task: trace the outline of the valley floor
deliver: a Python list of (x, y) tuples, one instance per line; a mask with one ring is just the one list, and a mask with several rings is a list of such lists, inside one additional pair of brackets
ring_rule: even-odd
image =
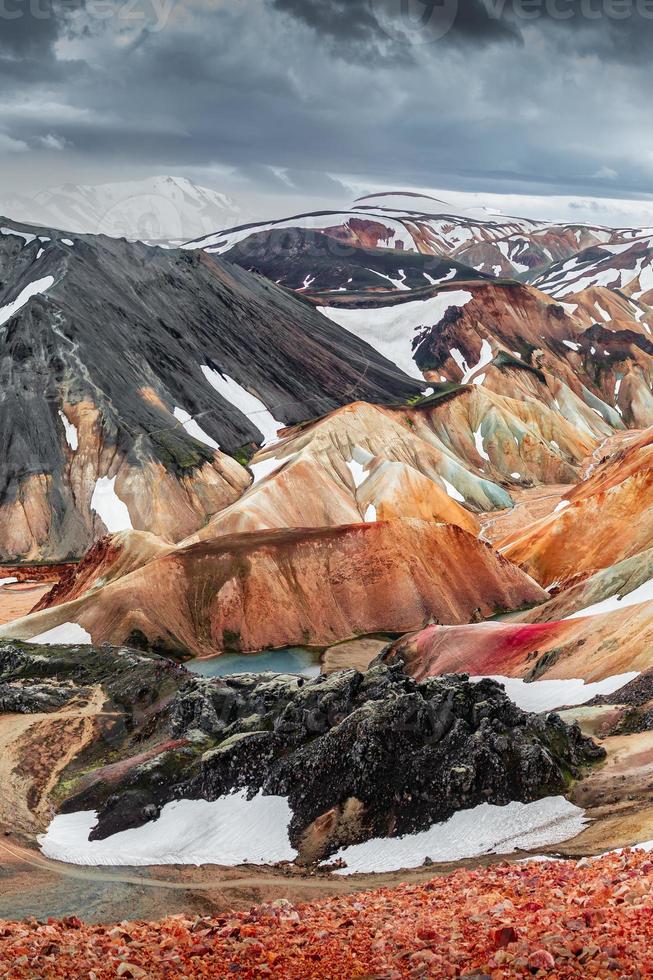
[[(0, 920), (78, 917), (88, 923), (116, 923), (128, 914), (134, 918), (156, 921), (167, 915), (219, 915), (228, 910), (245, 910), (256, 902), (344, 900), (347, 895), (408, 883), (420, 887), (436, 873), (443, 875), (463, 870), (490, 870), (503, 860), (495, 855), (453, 863), (383, 874), (336, 875), (303, 869), (291, 864), (274, 867), (243, 866), (234, 868), (178, 866), (151, 868), (111, 868), (78, 866), (50, 860), (38, 851), (36, 836), (48, 826), (47, 788), (87, 736), (89, 720), (100, 710), (99, 700), (93, 691), (87, 704), (72, 702), (67, 709), (47, 715), (0, 715), (0, 754), (11, 777), (2, 781), (6, 789), (0, 809)], [(653, 733), (603, 739), (608, 760), (577, 785), (572, 801), (585, 809), (591, 823), (576, 838), (538, 853), (575, 859), (653, 840)], [(614, 709), (607, 705), (599, 708), (581, 707), (563, 712), (567, 721), (578, 719), (584, 730), (596, 736)], [(518, 862), (528, 855), (524, 852), (511, 855), (511, 862)], [(29, 756), (29, 769), (19, 764)], [(52, 726), (49, 738), (43, 726)]]

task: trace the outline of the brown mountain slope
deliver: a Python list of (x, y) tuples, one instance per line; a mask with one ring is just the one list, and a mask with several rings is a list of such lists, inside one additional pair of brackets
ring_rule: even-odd
[(315, 423), (289, 430), (285, 438), (258, 453), (250, 463), (256, 478), (253, 487), (239, 500), (223, 510), (184, 543), (207, 539), (222, 534), (276, 527), (332, 526), (359, 521), (414, 518), (455, 524), (475, 533), (479, 527), (473, 513), (511, 506), (510, 487), (578, 481), (581, 462), (597, 445), (597, 437), (575, 430), (562, 416), (534, 400), (515, 400), (475, 386), (444, 389), (419, 405), (390, 409), (358, 402), (339, 410)]
[(449, 673), (467, 672), (473, 675), (520, 677), (530, 680), (571, 679), (581, 678), (591, 682), (633, 671), (650, 670), (653, 665), (653, 603), (649, 602), (607, 614), (545, 623), (490, 622), (460, 626), (428, 626), (414, 635), (405, 637), (395, 643), (389, 658), (404, 660), (407, 671), (418, 679)]
[(178, 656), (208, 656), (228, 649), (246, 652), (291, 645), (326, 646), (343, 639), (380, 631), (401, 633), (424, 625), (430, 620), (457, 624), (545, 600), (546, 595), (533, 581), (486, 545), (458, 527), (415, 521), (398, 521), (324, 529), (304, 529), (243, 534), (197, 543), (156, 559), (139, 569), (72, 602), (43, 611), (6, 626), (0, 634), (26, 640), (65, 623), (76, 622), (92, 636), (94, 643), (133, 644), (146, 639), (151, 646)]
[(524, 568), (544, 586), (565, 582), (576, 577), (585, 577), (635, 555), (653, 546), (653, 429), (648, 429), (643, 433), (634, 435), (613, 455), (598, 465), (587, 479), (575, 487), (552, 515), (497, 542), (501, 552)]

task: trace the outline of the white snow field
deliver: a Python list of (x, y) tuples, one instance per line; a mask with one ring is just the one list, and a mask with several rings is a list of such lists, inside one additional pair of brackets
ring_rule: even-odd
[(653, 601), (653, 579), (650, 579), (631, 592), (625, 595), (616, 594), (566, 617), (568, 619), (576, 619), (618, 611), (629, 607), (647, 602)]
[(54, 283), (54, 276), (47, 276), (29, 284), (21, 291), (16, 299), (0, 308), (0, 326), (5, 323), (23, 307), (25, 306), (32, 297), (46, 292)]
[[(583, 679), (543, 680), (527, 683), (523, 679), (494, 676), (490, 678), (504, 685), (507, 694), (516, 705), (525, 711), (538, 712), (550, 711), (563, 706), (577, 706), (585, 703), (598, 695), (608, 695), (618, 690), (640, 675), (637, 671), (610, 677), (598, 682), (586, 684)], [(470, 681), (477, 682), (483, 679), (482, 677), (471, 677)]]
[(285, 427), (285, 423), (276, 420), (261, 400), (238, 384), (234, 379), (202, 364), (201, 369), (206, 379), (217, 392), (227, 401), (235, 407), (255, 425), (264, 437), (264, 446), (276, 441), (278, 431)]
[[(292, 814), (285, 798), (259, 795), (249, 801), (244, 791), (210, 802), (199, 800), (180, 800), (165, 805), (159, 819), (139, 828), (122, 831), (102, 841), (87, 840), (97, 818), (93, 810), (55, 816), (46, 833), (38, 838), (42, 852), (48, 858), (78, 865), (115, 866), (148, 866), (174, 864), (235, 866), (242, 863), (267, 864), (292, 860), (297, 856), (288, 839), (287, 830)], [(458, 813), (444, 823), (435, 824), (427, 831), (399, 838), (377, 839), (342, 849), (332, 860), (343, 858), (348, 866), (337, 873), (381, 872), (421, 866), (427, 857), (436, 862), (448, 862), (489, 853), (505, 854), (519, 849), (535, 849), (565, 841), (581, 832), (586, 822), (584, 811), (560, 796), (528, 804), (512, 803), (505, 807), (484, 804)]]
[(446, 822), (434, 825), (426, 832), (395, 838), (376, 839), (341, 849), (331, 860), (343, 859), (348, 866), (335, 872), (341, 875), (375, 872), (386, 872), (421, 866), (427, 857), (436, 862), (449, 862), (489, 854), (506, 854), (518, 849), (535, 849), (560, 843), (573, 837), (582, 831), (586, 823), (585, 812), (562, 797), (551, 797), (528, 804), (514, 802), (504, 807), (482, 804), (472, 809), (458, 812)]
[(173, 413), (175, 418), (180, 422), (187, 433), (198, 441), (216, 450), (219, 450), (219, 444), (208, 435), (191, 415), (183, 409), (179, 407), (175, 407)]
[(320, 307), (319, 311), (342, 327), (366, 342), (379, 353), (413, 378), (423, 380), (423, 376), (413, 359), (413, 343), (417, 330), (437, 325), (450, 307), (463, 308), (473, 297), (471, 292), (464, 290), (453, 290), (440, 293), (428, 299), (369, 309), (341, 309), (333, 307)]
[(78, 432), (76, 426), (70, 422), (65, 414), (61, 409), (58, 413), (63, 425), (67, 443), (72, 451), (77, 451), (79, 442), (78, 437)]
[(244, 791), (211, 802), (200, 800), (182, 800), (171, 802), (163, 808), (160, 818), (141, 827), (120, 832), (103, 841), (88, 841), (89, 834), (96, 822), (96, 812), (86, 811), (56, 816), (39, 842), (44, 855), (53, 859), (81, 865), (140, 866), (174, 864), (235, 866), (244, 863), (273, 863), (296, 858), (296, 854), (288, 839), (287, 830), (292, 814), (285, 798), (259, 795), (248, 801)]

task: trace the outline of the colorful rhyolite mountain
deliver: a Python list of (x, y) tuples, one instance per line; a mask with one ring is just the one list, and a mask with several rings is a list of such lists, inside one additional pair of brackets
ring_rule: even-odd
[[(346, 850), (346, 859), (369, 871), (370, 851), (350, 851), (400, 831), (414, 834), (446, 813), (430, 802), (422, 769), (409, 768), (412, 751), (443, 769), (453, 810), (466, 810), (483, 798), (526, 804), (566, 790), (568, 776), (598, 757), (576, 732), (508, 713), (495, 688), (438, 679), (442, 674), (503, 678), (519, 707), (544, 712), (597, 697), (621, 698), (615, 710), (584, 709), (595, 734), (601, 726), (633, 725), (628, 706), (636, 702), (638, 732), (653, 728), (653, 284), (647, 231), (565, 226), (487, 214), (454, 214), (437, 200), (413, 195), (380, 194), (345, 210), (223, 230), (175, 250), (7, 224), (0, 239), (4, 294), (0, 313), (5, 352), (0, 548), (5, 560), (76, 559), (35, 610), (1, 627), (11, 710), (36, 710), (43, 697), (56, 707), (71, 680), (100, 688), (143, 731), (112, 750), (110, 762), (97, 744), (61, 778), (69, 796), (43, 847), (54, 857), (102, 863), (114, 857), (112, 835), (132, 831), (124, 856), (179, 857), (166, 849), (199, 815), (196, 804), (216, 805), (221, 819), (292, 828), (270, 842), (267, 858), (316, 859)], [(267, 676), (224, 684), (193, 680), (169, 662), (289, 648), (332, 649), (343, 671), (310, 683)], [(396, 701), (417, 713), (405, 741), (385, 743), (383, 733), (398, 731)], [(537, 779), (527, 781), (529, 745), (540, 759), (560, 750), (559, 772), (536, 767)], [(377, 803), (378, 783), (399, 779), (392, 807)], [(125, 707), (125, 690), (145, 690), (146, 707)], [(560, 820), (584, 823), (579, 812), (550, 802)], [(52, 644), (79, 644), (72, 665)], [(128, 651), (97, 652), (103, 643)]]

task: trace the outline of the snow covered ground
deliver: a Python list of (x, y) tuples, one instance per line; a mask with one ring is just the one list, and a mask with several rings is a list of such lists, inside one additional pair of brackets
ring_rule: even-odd
[(413, 341), (418, 330), (437, 325), (450, 307), (462, 308), (473, 298), (472, 293), (466, 290), (443, 291), (428, 299), (369, 309), (343, 309), (331, 307), (319, 307), (320, 312), (367, 343), (412, 378), (423, 380), (423, 376), (413, 359)]
[(80, 645), (92, 644), (92, 637), (85, 629), (75, 622), (67, 622), (35, 636), (25, 642), (37, 644), (50, 645), (69, 644)]
[(224, 399), (235, 407), (252, 422), (264, 437), (264, 446), (276, 440), (278, 431), (285, 427), (285, 423), (276, 420), (261, 400), (245, 389), (229, 376), (223, 374), (203, 364), (201, 369), (206, 379), (211, 385)]
[(33, 296), (39, 295), (47, 291), (54, 283), (54, 276), (47, 276), (29, 284), (21, 291), (16, 299), (0, 308), (0, 326), (5, 323), (23, 307), (24, 307)]
[[(269, 864), (296, 858), (296, 854), (288, 839), (287, 830), (292, 814), (285, 798), (259, 795), (248, 801), (243, 791), (213, 802), (182, 800), (166, 804), (158, 821), (118, 833), (103, 841), (89, 841), (88, 837), (96, 821), (95, 811), (57, 815), (39, 841), (44, 856), (72, 864), (106, 866), (138, 866), (178, 864), (235, 866), (242, 863)], [(518, 849), (535, 849), (567, 840), (581, 832), (586, 822), (584, 812), (560, 796), (528, 804), (512, 803), (505, 807), (484, 804), (456, 814), (449, 821), (433, 825), (428, 831), (399, 838), (377, 839), (342, 849), (336, 857), (344, 859), (349, 866), (339, 874), (389, 871), (420, 866), (427, 857), (436, 862), (448, 862), (489, 853), (506, 854)]]
[(249, 802), (243, 791), (212, 802), (201, 800), (180, 800), (167, 804), (163, 809), (160, 818), (141, 827), (118, 833), (103, 841), (88, 841), (88, 835), (97, 821), (94, 810), (56, 816), (40, 840), (42, 852), (49, 858), (80, 865), (139, 866), (177, 864), (234, 866), (244, 863), (273, 863), (296, 858), (296, 854), (288, 839), (287, 830), (292, 814), (285, 798), (258, 795)]
[(77, 429), (75, 425), (69, 421), (63, 411), (59, 410), (58, 414), (63, 424), (67, 443), (70, 448), (73, 452), (77, 450), (79, 442)]
[(99, 478), (96, 482), (91, 501), (91, 509), (99, 515), (109, 532), (114, 533), (120, 531), (133, 529), (129, 511), (126, 505), (118, 496), (115, 490), (116, 477), (109, 478), (105, 476)]
[(570, 803), (563, 797), (553, 797), (528, 804), (514, 802), (505, 807), (483, 804), (470, 810), (459, 812), (444, 823), (433, 825), (428, 831), (399, 838), (377, 839), (341, 849), (332, 860), (343, 859), (348, 867), (335, 873), (343, 875), (356, 873), (385, 872), (421, 866), (427, 857), (436, 862), (448, 862), (489, 854), (506, 854), (518, 849), (534, 849), (560, 843), (575, 836), (583, 830), (586, 820), (583, 810)]
[(220, 448), (217, 442), (210, 437), (190, 414), (180, 407), (175, 407), (173, 412), (174, 416), (182, 425), (187, 433), (198, 441), (216, 450)]
[[(595, 683), (586, 684), (583, 679), (543, 680), (527, 683), (523, 679), (497, 676), (491, 678), (504, 686), (509, 697), (523, 710), (535, 712), (551, 711), (562, 706), (577, 706), (585, 703), (598, 695), (608, 695), (620, 689), (638, 676), (638, 671), (611, 677)], [(483, 677), (472, 677), (472, 681), (480, 681)]]
[(567, 619), (576, 619), (618, 611), (626, 608), (653, 600), (653, 579), (650, 579), (628, 594), (621, 596), (616, 594), (600, 602), (585, 608), (567, 617)]

